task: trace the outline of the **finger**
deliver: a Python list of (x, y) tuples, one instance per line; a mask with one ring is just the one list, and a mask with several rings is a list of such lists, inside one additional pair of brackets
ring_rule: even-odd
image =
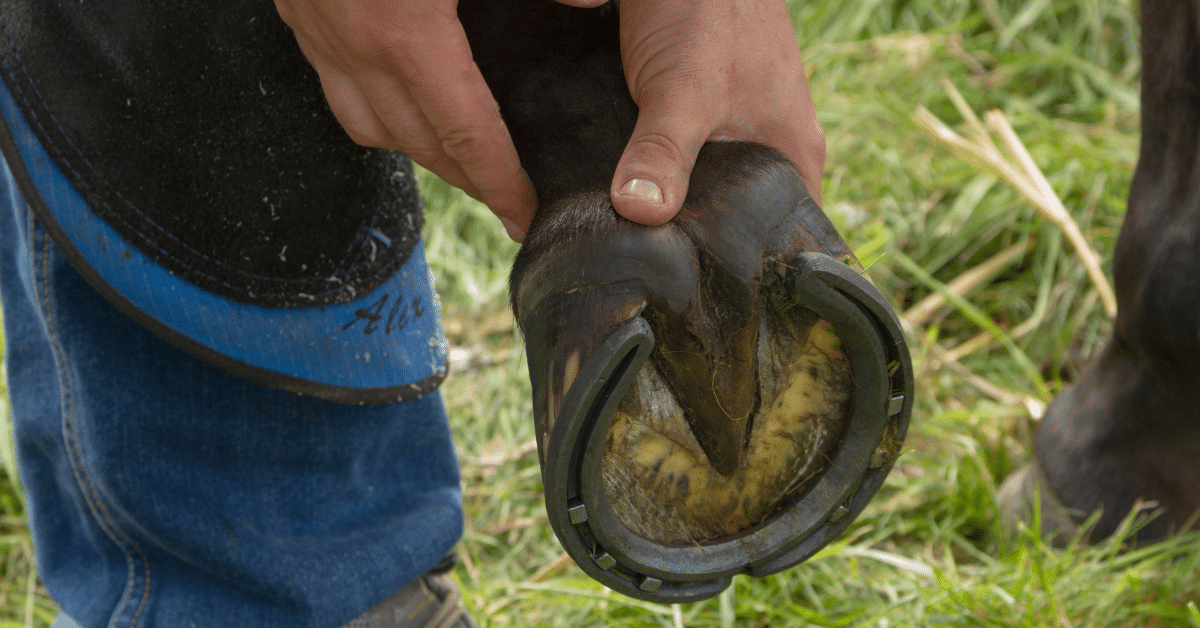
[(372, 72), (364, 89), (378, 116), (394, 133), (415, 126), (414, 115), (418, 113), (427, 123), (432, 135), (420, 134), (415, 142), (405, 138), (403, 147), (414, 159), (431, 170), (447, 167), (447, 160), (456, 164), (468, 182), (465, 187), (477, 191), (477, 197), (503, 220), (507, 221), (506, 228), (517, 240), (527, 227), (532, 216), (535, 198), (529, 178), (522, 168), (514, 146), (490, 91), (473, 61), (465, 35), (455, 17), (438, 14), (430, 18), (436, 23), (409, 25), (423, 31), (415, 36), (409, 31), (403, 45), (405, 53), (394, 53), (391, 59), (395, 72)]
[(612, 185), (612, 200), (617, 213), (634, 222), (654, 226), (667, 222), (678, 213), (686, 196), (691, 172), (700, 149), (711, 133), (713, 114), (701, 99), (692, 97), (696, 92), (685, 89), (672, 89), (668, 86), (660, 86), (644, 95), (639, 105), (639, 116), (629, 143), (617, 166)]
[[(395, 133), (406, 139), (402, 142), (395, 139), (391, 131), (381, 122), (356, 82), (338, 68), (319, 55), (305, 51), (318, 74), (331, 109), (352, 140), (361, 145), (404, 150), (405, 144), (427, 148), (412, 150), (423, 154), (418, 163), (452, 185), (461, 189), (477, 200), (481, 200), (482, 195), (457, 163), (440, 150), (438, 139), (433, 129), (421, 115), (411, 116), (402, 122), (396, 121), (393, 126), (399, 127)], [(513, 218), (497, 214), (510, 238), (522, 242), (530, 219), (519, 214)], [(397, 98), (402, 101), (411, 101), (411, 96), (401, 91)], [(415, 103), (410, 103), (409, 110), (418, 111)]]
[(811, 121), (811, 125), (805, 125), (802, 139), (788, 144), (789, 151), (784, 153), (796, 165), (807, 188), (813, 199), (819, 206), (823, 206), (821, 184), (827, 149), (825, 135), (815, 115), (803, 119)]
[(826, 156), (826, 138), (818, 120), (802, 61), (797, 57), (792, 68), (785, 76), (779, 91), (785, 95), (786, 105), (781, 104), (779, 110), (787, 112), (777, 123), (760, 130), (755, 140), (776, 148), (796, 165), (809, 192), (818, 205), (822, 204), (821, 182)]
[[(297, 40), (321, 77), (331, 108), (352, 138), (360, 144), (402, 150), (427, 169), (489, 205), (505, 223), (509, 235), (520, 241), (531, 217), (534, 204), (532, 186), (522, 169), (491, 95), (473, 63), (466, 40), (453, 9), (453, 2), (401, 5), (394, 11), (358, 16), (353, 24), (312, 18), (299, 22), (308, 28), (295, 28)], [(446, 95), (442, 101), (462, 105), (456, 110), (445, 111), (446, 106), (427, 102), (429, 93)], [(464, 160), (462, 145), (481, 144), (475, 158)], [(447, 125), (447, 119), (460, 128)]]
[(324, 56), (304, 37), (297, 33), (296, 37), (302, 52), (317, 73), (330, 108), (339, 122), (354, 142), (365, 146), (390, 147), (395, 142), (388, 129), (379, 118), (355, 80)]
[(477, 198), (479, 194), (458, 165), (439, 151), (437, 137), (429, 123), (420, 115), (417, 105), (407, 93), (398, 89), (393, 93), (396, 112), (417, 112), (412, 115), (393, 114), (390, 128), (382, 122), (356, 80), (318, 51), (306, 38), (297, 33), (297, 39), (302, 50), (319, 76), (326, 99), (333, 113), (353, 141), (364, 146), (400, 150), (410, 147), (423, 156), (417, 162), (452, 185)]
[(516, 175), (522, 179), (515, 183), (524, 188), (526, 196), (520, 197), (516, 206), (506, 205), (494, 195), (488, 196), (470, 177), (461, 164), (445, 152), (443, 143), (435, 129), (425, 117), (411, 95), (402, 91), (397, 98), (401, 101), (412, 101), (410, 105), (401, 108), (403, 112), (395, 124), (411, 130), (403, 132), (403, 140), (398, 148), (403, 150), (424, 167), (452, 185), (461, 189), (473, 198), (486, 204), (501, 222), (508, 236), (518, 242), (522, 242), (531, 220), (536, 203), (532, 185), (523, 169), (519, 169)]
[[(460, 163), (446, 154), (434, 128), (424, 116), (410, 94), (401, 90), (395, 99), (402, 104), (393, 120), (393, 125), (403, 140), (393, 147), (404, 151), (418, 163), (431, 172), (475, 199), (485, 203), (497, 216), (509, 237), (518, 242), (522, 242), (532, 216), (532, 209), (536, 203), (534, 198), (527, 199), (514, 210), (501, 205), (493, 199), (489, 200), (469, 177)], [(532, 185), (522, 169), (519, 173), (532, 197)]]
[[(752, 141), (775, 148), (795, 165), (807, 189), (818, 205), (822, 204), (821, 183), (826, 154), (826, 143), (824, 135), (810, 102), (808, 107), (795, 107), (788, 109), (789, 114), (780, 119), (767, 121), (761, 120), (741, 121), (730, 126), (717, 127), (711, 139), (739, 139)], [(800, 101), (801, 97), (795, 96), (794, 101)]]

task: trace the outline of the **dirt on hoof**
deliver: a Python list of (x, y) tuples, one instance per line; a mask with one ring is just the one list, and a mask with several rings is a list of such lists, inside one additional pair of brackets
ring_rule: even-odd
[[(687, 201), (676, 219), (656, 229), (631, 223), (614, 214), (606, 189), (564, 198), (535, 223), (513, 267), (513, 306), (526, 335), (538, 436), (544, 465), (565, 398), (582, 369), (612, 332), (634, 318), (642, 319), (654, 335), (648, 359), (617, 407), (608, 426), (598, 472), (581, 482), (598, 482), (613, 513), (634, 534), (660, 543), (701, 544), (748, 531), (799, 499), (816, 483), (840, 444), (854, 410), (855, 387), (850, 359), (831, 323), (793, 299), (786, 284), (790, 266), (802, 252), (820, 253), (838, 264), (856, 265), (852, 253), (806, 190), (797, 170), (773, 149), (745, 143), (709, 143), (697, 159)], [(555, 448), (574, 451), (578, 444), (562, 443)]]
[(688, 425), (686, 414), (668, 388), (656, 363), (648, 363), (620, 404), (609, 430), (602, 466), (604, 488), (615, 513), (635, 534), (665, 543), (701, 543), (735, 535), (756, 526), (795, 501), (826, 466), (831, 451), (838, 443), (851, 408), (853, 384), (847, 358), (831, 324), (797, 307), (783, 317), (770, 310), (763, 314), (759, 347), (758, 410), (747, 419), (750, 423), (741, 464), (730, 474), (720, 473), (711, 465)]

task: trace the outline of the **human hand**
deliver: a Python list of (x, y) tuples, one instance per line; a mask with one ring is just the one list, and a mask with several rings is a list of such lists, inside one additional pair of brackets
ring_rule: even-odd
[(352, 139), (359, 144), (404, 151), (421, 165), (485, 204), (500, 218), (511, 238), (521, 241), (534, 211), (535, 195), (492, 96), (475, 63), (457, 15), (457, 0), (274, 0), (282, 19), (293, 29), (301, 49), (318, 74), (331, 109)]
[[(620, 0), (621, 50), (628, 86), (640, 112), (633, 134), (617, 168), (611, 189), (615, 211), (633, 222), (656, 225), (669, 221), (682, 207), (695, 159), (704, 142), (711, 140), (748, 140), (775, 147), (797, 165), (812, 197), (821, 204), (820, 184), (825, 158), (825, 138), (818, 124), (793, 27), (784, 0)], [(557, 0), (564, 4), (588, 8), (602, 4), (603, 0)]]

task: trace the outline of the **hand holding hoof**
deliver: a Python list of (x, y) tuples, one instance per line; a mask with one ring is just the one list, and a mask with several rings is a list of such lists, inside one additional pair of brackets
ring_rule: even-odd
[(663, 227), (638, 226), (615, 215), (605, 190), (571, 195), (540, 212), (512, 271), (514, 310), (526, 336), (548, 509), (557, 533), (578, 562), (601, 582), (637, 597), (674, 602), (711, 596), (723, 589), (732, 573), (769, 574), (799, 562), (833, 538), (878, 488), (902, 441), (912, 398), (908, 353), (893, 315), (877, 292), (858, 273), (851, 252), (807, 192), (795, 168), (775, 151), (753, 143), (714, 143), (700, 152), (685, 205), (677, 218)]

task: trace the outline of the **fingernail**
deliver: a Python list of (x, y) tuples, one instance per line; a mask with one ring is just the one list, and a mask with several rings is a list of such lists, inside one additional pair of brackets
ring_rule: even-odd
[(517, 225), (507, 218), (500, 217), (500, 220), (509, 237), (517, 242), (522, 242), (526, 234), (525, 231), (520, 229)]
[(661, 188), (653, 182), (648, 180), (635, 178), (628, 181), (619, 191), (619, 194), (635, 196), (654, 203), (663, 203), (663, 197)]

